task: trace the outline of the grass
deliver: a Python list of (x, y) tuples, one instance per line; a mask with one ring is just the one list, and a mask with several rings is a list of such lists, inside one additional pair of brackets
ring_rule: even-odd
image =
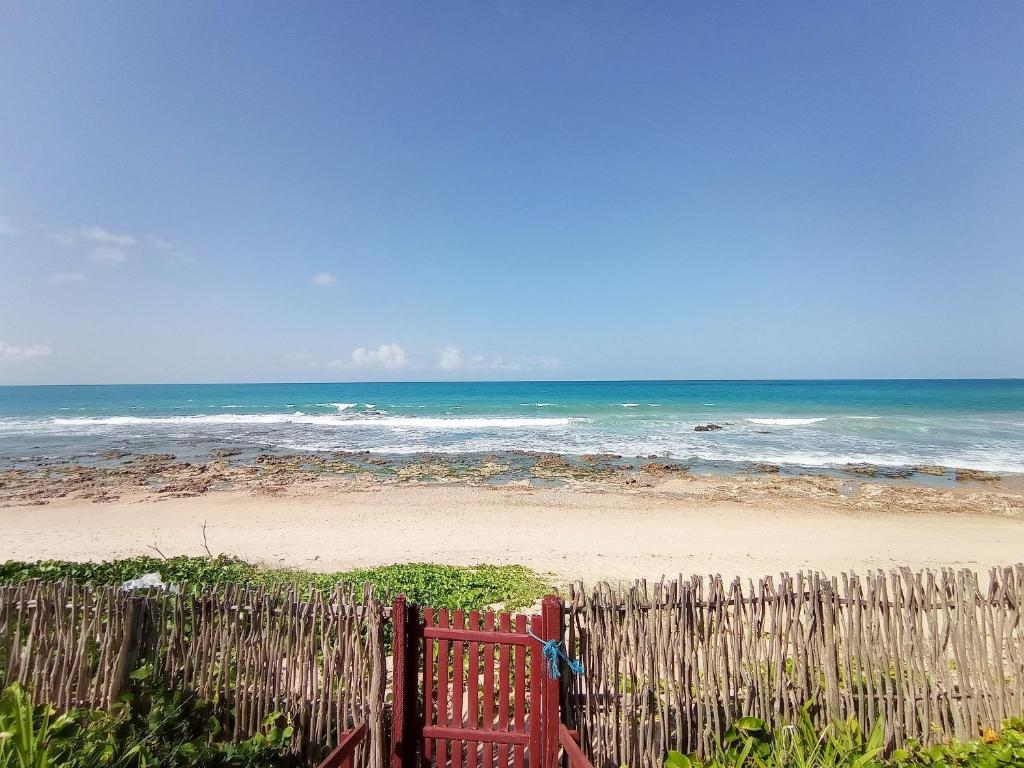
[(164, 582), (171, 582), (192, 588), (227, 583), (241, 583), (266, 586), (293, 584), (304, 594), (331, 590), (340, 582), (360, 585), (369, 582), (380, 600), (388, 601), (403, 593), (415, 604), (466, 610), (480, 609), (488, 605), (500, 604), (511, 611), (527, 606), (550, 590), (550, 585), (540, 575), (528, 568), (516, 565), (499, 566), (483, 565), (468, 567), (420, 563), (400, 564), (348, 571), (321, 573), (292, 569), (264, 568), (230, 556), (220, 555), (213, 557), (174, 557), (166, 559), (146, 556), (95, 563), (52, 560), (32, 562), (9, 561), (0, 565), (0, 583), (15, 583), (31, 579), (56, 580), (67, 578), (79, 583), (119, 584), (146, 573), (159, 572)]

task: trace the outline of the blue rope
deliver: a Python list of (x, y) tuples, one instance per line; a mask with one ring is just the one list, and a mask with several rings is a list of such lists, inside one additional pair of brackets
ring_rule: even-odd
[(562, 649), (560, 640), (544, 640), (528, 629), (528, 635), (542, 645), (542, 653), (547, 661), (549, 677), (555, 679), (560, 678), (560, 658), (565, 661), (570, 671), (578, 676), (584, 674), (584, 667), (580, 661), (569, 658)]

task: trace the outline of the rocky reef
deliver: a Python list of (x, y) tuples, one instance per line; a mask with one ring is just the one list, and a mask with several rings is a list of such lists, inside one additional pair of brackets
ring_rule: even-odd
[[(84, 500), (99, 503), (191, 498), (218, 491), (238, 491), (263, 496), (298, 496), (328, 492), (362, 491), (389, 485), (464, 485), (513, 490), (564, 488), (598, 492), (609, 490), (666, 493), (704, 503), (734, 501), (770, 506), (784, 498), (812, 499), (826, 507), (884, 511), (905, 508), (927, 511), (1024, 514), (1024, 495), (989, 472), (928, 466), (905, 468), (858, 464), (846, 465), (831, 474), (798, 474), (772, 463), (752, 463), (721, 475), (700, 474), (682, 461), (656, 455), (630, 458), (609, 452), (572, 456), (553, 453), (520, 451), (472, 454), (440, 454), (386, 455), (347, 451), (312, 453), (234, 450), (227, 448), (210, 451), (210, 459), (186, 461), (169, 454), (130, 454), (118, 450), (67, 461), (42, 461), (0, 470), (0, 507), (42, 505), (61, 500)], [(946, 487), (927, 487), (914, 480), (925, 474)], [(953, 479), (967, 484), (955, 489)], [(843, 475), (857, 475), (857, 480), (843, 479)]]

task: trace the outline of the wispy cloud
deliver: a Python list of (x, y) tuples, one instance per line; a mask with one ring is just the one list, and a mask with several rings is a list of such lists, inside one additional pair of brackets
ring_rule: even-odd
[(321, 272), (314, 275), (311, 280), (313, 285), (321, 287), (327, 287), (336, 284), (336, 279), (333, 274), (326, 272)]
[(176, 244), (171, 241), (155, 237), (149, 237), (147, 240), (148, 245), (162, 253), (168, 262), (184, 263), (194, 263), (197, 259), (181, 250)]
[(55, 231), (51, 233), (52, 240), (65, 247), (88, 246), (103, 246), (130, 247), (135, 245), (138, 241), (134, 235), (116, 233), (99, 226), (93, 225)]
[(123, 264), (135, 256), (154, 258), (159, 256), (169, 263), (192, 263), (197, 260), (169, 239), (153, 236), (142, 236), (125, 232), (119, 232), (97, 225), (57, 228), (31, 223), (17, 222), (5, 217), (0, 217), (0, 235), (20, 236), (43, 239), (64, 248), (76, 251), (93, 263), (105, 266), (114, 266)]
[(90, 261), (103, 266), (118, 266), (124, 263), (128, 260), (128, 254), (124, 249), (112, 246), (100, 246), (89, 249), (87, 254)]
[(89, 279), (86, 274), (82, 272), (70, 271), (63, 271), (51, 274), (50, 281), (54, 283), (75, 283), (85, 282)]
[(19, 362), (51, 355), (52, 351), (50, 347), (44, 344), (34, 344), (27, 346), (17, 346), (0, 340), (0, 362), (6, 363)]
[(408, 367), (410, 362), (405, 350), (399, 345), (395, 343), (382, 344), (375, 348), (368, 348), (360, 347), (353, 350), (348, 360), (340, 359), (329, 362), (328, 367), (335, 369), (348, 369), (352, 368), (394, 370)]

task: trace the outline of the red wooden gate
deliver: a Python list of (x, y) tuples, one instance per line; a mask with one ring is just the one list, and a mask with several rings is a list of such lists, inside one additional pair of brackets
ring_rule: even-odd
[(530, 616), (426, 608), (422, 610), (399, 597), (392, 609), (393, 643), (393, 708), (391, 768), (555, 768), (559, 758), (559, 680), (548, 676), (539, 640), (561, 639), (562, 606), (557, 597), (544, 597), (541, 615)]

